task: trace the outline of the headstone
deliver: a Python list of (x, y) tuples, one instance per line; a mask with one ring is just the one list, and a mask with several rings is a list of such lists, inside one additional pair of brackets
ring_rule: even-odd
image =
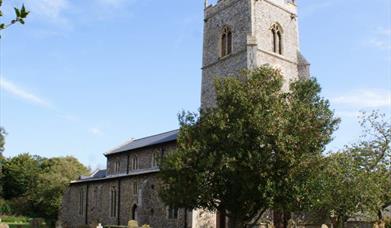
[(36, 219), (32, 219), (30, 223), (30, 227), (33, 228), (39, 228), (43, 226), (44, 222), (44, 220), (39, 218), (34, 218)]
[(0, 228), (9, 228), (9, 225), (4, 223), (0, 223)]
[(329, 227), (325, 224), (323, 224), (322, 223), (321, 228), (327, 228)]
[(296, 227), (296, 222), (292, 219), (291, 218), (288, 222), (288, 228), (296, 228), (297, 226)]
[(377, 222), (375, 222), (372, 227), (373, 228), (379, 228), (379, 226)]
[(129, 222), (128, 220), (128, 228), (138, 228), (138, 222), (134, 220), (130, 220)]
[(56, 220), (56, 224), (55, 227), (58, 228), (63, 228), (62, 223), (59, 219), (57, 222)]
[(100, 222), (97, 227), (98, 228), (103, 228), (103, 227)]

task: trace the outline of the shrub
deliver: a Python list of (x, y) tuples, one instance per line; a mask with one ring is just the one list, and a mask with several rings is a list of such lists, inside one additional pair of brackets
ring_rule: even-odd
[(11, 212), (11, 208), (9, 204), (6, 200), (2, 199), (0, 199), (0, 213), (1, 215), (6, 214), (10, 214)]
[(384, 219), (385, 225), (386, 228), (391, 228), (391, 217), (387, 217)]
[(14, 216), (8, 215), (10, 216), (1, 216), (1, 219), (3, 223), (29, 223), (30, 219), (26, 217), (22, 216)]

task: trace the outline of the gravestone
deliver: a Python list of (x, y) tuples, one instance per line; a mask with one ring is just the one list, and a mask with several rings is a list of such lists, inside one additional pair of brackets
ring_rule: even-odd
[(58, 228), (63, 228), (62, 223), (59, 219), (58, 221), (56, 221), (55, 227)]
[(129, 222), (128, 220), (128, 228), (138, 228), (139, 226), (138, 227), (138, 222), (134, 220), (130, 220)]
[(38, 218), (34, 218), (36, 219), (32, 219), (30, 223), (30, 227), (33, 228), (39, 228), (43, 227), (44, 221), (45, 220)]

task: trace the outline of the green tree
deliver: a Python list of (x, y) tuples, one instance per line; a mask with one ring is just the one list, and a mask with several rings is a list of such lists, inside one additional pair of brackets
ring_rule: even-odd
[[(0, 31), (7, 28), (12, 25), (17, 23), (24, 24), (25, 22), (25, 20), (30, 12), (26, 10), (25, 6), (23, 4), (22, 7), (18, 8), (16, 7), (14, 8), (15, 14), (15, 18), (8, 23), (8, 24), (0, 22)], [(2, 7), (3, 1), (4, 0), (0, 0), (0, 18), (3, 17)]]
[(360, 123), (363, 130), (363, 134), (359, 143), (355, 144), (348, 148), (349, 153), (353, 156), (358, 164), (363, 168), (365, 172), (375, 176), (375, 185), (379, 192), (370, 192), (371, 195), (377, 195), (380, 197), (375, 201), (367, 205), (369, 211), (377, 212), (379, 219), (383, 219), (382, 211), (391, 205), (391, 146), (391, 119), (386, 117), (386, 115), (377, 111), (374, 111), (370, 113), (363, 113)]
[(1, 181), (3, 176), (3, 168), (5, 160), (3, 156), (3, 153), (5, 149), (5, 140), (6, 132), (4, 128), (2, 127), (0, 127), (0, 200), (2, 199), (3, 195), (3, 182)]
[(3, 184), (3, 195), (5, 199), (9, 199), (18, 197), (26, 195), (27, 192), (36, 185), (37, 181), (37, 177), (41, 170), (40, 166), (44, 159), (38, 156), (33, 156), (27, 153), (25, 153), (6, 160), (3, 169), (3, 176), (2, 180)]
[(391, 131), (390, 123), (385, 120), (385, 116), (374, 111), (372, 114), (364, 115), (361, 122), (363, 128), (364, 134), (360, 142), (348, 147), (341, 151), (322, 158), (316, 167), (311, 173), (312, 177), (307, 179), (306, 188), (312, 191), (303, 191), (308, 193), (306, 198), (308, 211), (314, 210), (322, 214), (329, 214), (332, 212), (335, 216), (335, 222), (339, 227), (343, 227), (348, 219), (357, 216), (363, 216), (365, 217), (383, 219), (382, 212), (385, 208), (391, 204), (391, 176), (390, 153)]
[(325, 146), (331, 139), (331, 135), (338, 125), (339, 120), (334, 118), (328, 102), (319, 96), (320, 87), (314, 79), (292, 82), (289, 93), (282, 90), (283, 77), (279, 71), (266, 66), (252, 71), (246, 71), (240, 77), (215, 80), (217, 105), (212, 108), (201, 110), (200, 114), (182, 113), (179, 118), (181, 127), (176, 151), (167, 155), (162, 162), (161, 178), (164, 184), (161, 191), (161, 197), (169, 205), (180, 208), (201, 208), (222, 213), (230, 218), (230, 227), (239, 227), (258, 219), (265, 210), (271, 208), (283, 211), (290, 211), (292, 206), (288, 201), (295, 200), (297, 194), (295, 180), (299, 165), (309, 157), (321, 154)]
[(39, 217), (45, 218), (49, 223), (53, 223), (56, 221), (61, 204), (63, 195), (70, 182), (71, 181), (77, 179), (81, 175), (88, 175), (89, 170), (74, 157), (61, 157), (59, 158), (52, 158), (44, 161), (41, 166), (42, 169), (37, 178), (37, 183), (36, 187), (30, 190), (29, 193), (33, 204), (36, 209), (36, 212)]
[(2, 156), (2, 154), (5, 148), (5, 137), (7, 133), (6, 132), (4, 128), (2, 127), (0, 127), (0, 156)]
[(3, 197), (10, 203), (11, 211), (15, 214), (23, 215), (31, 217), (38, 217), (46, 219), (49, 224), (56, 220), (59, 209), (61, 205), (61, 200), (64, 192), (71, 180), (77, 179), (81, 175), (87, 175), (90, 171), (74, 157), (44, 158), (27, 154), (22, 154), (15, 157), (5, 160), (4, 165), (2, 182), (4, 187)]

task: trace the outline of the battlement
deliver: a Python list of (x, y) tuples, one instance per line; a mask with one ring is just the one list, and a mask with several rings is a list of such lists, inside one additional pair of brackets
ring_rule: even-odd
[[(208, 0), (204, 0), (205, 2), (205, 18), (208, 18), (212, 16), (222, 10), (226, 8), (235, 5), (237, 2), (242, 1), (246, 1), (244, 0), (217, 0), (216, 4), (211, 3), (210, 4)], [(256, 2), (266, 2), (270, 4), (274, 5), (284, 10), (296, 15), (297, 13), (297, 8), (296, 4), (298, 0), (253, 0)], [(249, 1), (251, 0), (246, 0)]]

